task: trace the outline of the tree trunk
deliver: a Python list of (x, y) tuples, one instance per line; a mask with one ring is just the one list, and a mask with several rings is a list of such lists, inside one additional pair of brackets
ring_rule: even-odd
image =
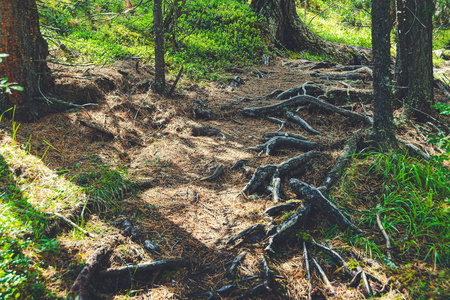
[(407, 48), (408, 48), (407, 44), (406, 35), (404, 31), (407, 27), (406, 22), (406, 4), (404, 0), (396, 0), (397, 24), (397, 33), (396, 60), (394, 76), (394, 80), (396, 88), (395, 91), (395, 98), (400, 102), (395, 104), (399, 106), (404, 101), (407, 94), (408, 78), (407, 53), (408, 53)]
[(350, 47), (330, 42), (322, 38), (316, 34), (304, 23), (301, 20), (296, 12), (295, 0), (252, 0), (251, 7), (258, 15), (265, 17), (268, 23), (268, 28), (271, 40), (275, 45), (284, 47), (290, 50), (299, 51), (308, 51), (312, 53), (331, 57), (341, 63), (352, 64), (361, 64), (363, 59), (355, 50)]
[(391, 83), (390, 58), (390, 27), (389, 23), (390, 17), (390, 0), (374, 0), (372, 3), (372, 39), (373, 61), (373, 77), (374, 99), (374, 140), (385, 150), (396, 147), (395, 127), (393, 123), (393, 117), (392, 96), (390, 90)]
[(48, 45), (41, 35), (39, 28), (38, 14), (35, 0), (6, 0), (0, 2), (0, 18), (1, 22), (0, 33), (0, 53), (6, 53), (10, 55), (0, 65), (0, 77), (4, 77), (8, 78), (8, 82), (15, 82), (24, 88), (23, 92), (14, 91), (9, 95), (5, 95), (0, 101), (0, 110), (4, 110), (12, 106), (16, 106), (16, 118), (29, 120), (34, 119), (40, 116), (45, 108), (46, 104), (36, 98), (41, 97), (41, 92), (44, 92), (54, 84), (49, 74), (49, 70), (45, 61), (48, 55)]
[[(433, 79), (432, 46), (432, 18), (435, 8), (434, 0), (399, 0), (402, 10), (401, 14), (404, 18), (399, 24), (399, 36), (404, 35), (400, 40), (399, 46), (404, 48), (399, 50), (403, 57), (400, 57), (400, 74), (407, 77), (407, 90), (405, 97), (406, 106), (405, 110), (404, 117), (409, 118), (414, 118), (420, 121), (426, 121), (432, 112), (433, 96)], [(401, 85), (406, 79), (402, 78)]]
[(153, 9), (154, 19), (153, 21), (155, 38), (154, 42), (155, 54), (155, 78), (153, 88), (154, 91), (159, 94), (164, 94), (165, 86), (165, 73), (164, 69), (165, 65), (164, 58), (164, 38), (163, 23), (162, 4), (162, 0), (153, 0)]

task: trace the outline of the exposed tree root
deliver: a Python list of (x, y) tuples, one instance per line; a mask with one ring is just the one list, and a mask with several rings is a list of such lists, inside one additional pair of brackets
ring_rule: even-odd
[(312, 255), (311, 258), (315, 266), (322, 278), (329, 291), (329, 295), (333, 295), (337, 293), (335, 291), (324, 271), (320, 265)]
[(295, 114), (289, 111), (287, 111), (286, 114), (287, 119), (292, 122), (298, 125), (299, 128), (302, 128), (308, 132), (316, 135), (320, 134), (318, 131), (313, 128), (305, 121), (302, 118)]
[(265, 226), (262, 224), (255, 224), (245, 229), (239, 233), (235, 236), (231, 238), (227, 241), (227, 244), (234, 244), (237, 240), (242, 239), (242, 243), (249, 242), (251, 243), (257, 241), (262, 238), (265, 234)]
[(85, 300), (92, 299), (87, 287), (92, 283), (91, 280), (94, 275), (101, 264), (105, 257), (109, 256), (112, 251), (111, 244), (106, 244), (97, 249), (86, 261), (86, 263), (74, 282), (70, 290), (70, 295), (71, 299)]
[(363, 233), (363, 231), (357, 227), (347, 219), (337, 207), (327, 199), (323, 195), (319, 190), (312, 186), (297, 179), (293, 178), (290, 181), (290, 185), (293, 190), (296, 194), (305, 198), (305, 200), (327, 217), (331, 221), (339, 225), (344, 230), (350, 229), (355, 233)]
[[(336, 224), (343, 230), (349, 230), (356, 234), (365, 233), (350, 221), (341, 210), (324, 196), (329, 189), (338, 181), (362, 142), (367, 131), (360, 131), (355, 133), (345, 142), (342, 150), (332, 169), (324, 179), (321, 186), (317, 188), (295, 178), (299, 174), (305, 172), (314, 159), (320, 157), (322, 153), (314, 150), (325, 150), (325, 145), (316, 142), (306, 141), (306, 137), (292, 133), (280, 133), (286, 122), (269, 116), (274, 115), (285, 116), (288, 122), (292, 122), (312, 134), (319, 133), (297, 115), (285, 109), (303, 106), (313, 106), (332, 113), (336, 113), (356, 122), (360, 122), (368, 126), (373, 126), (373, 121), (369, 116), (336, 106), (316, 97), (326, 93), (323, 86), (308, 82), (301, 86), (282, 92), (277, 91), (277, 99), (284, 100), (277, 104), (259, 107), (247, 107), (241, 110), (241, 115), (248, 117), (263, 117), (279, 125), (280, 129), (276, 132), (267, 133), (263, 144), (245, 150), (262, 151), (269, 156), (278, 147), (293, 147), (307, 152), (292, 158), (278, 165), (264, 165), (259, 167), (239, 195), (245, 196), (259, 192), (270, 192), (275, 203), (282, 199), (281, 182), (289, 178), (291, 191), (306, 202), (294, 201), (272, 207), (265, 211), (264, 215), (272, 217), (278, 216), (284, 211), (297, 210), (294, 214), (277, 226), (257, 224), (246, 229), (230, 239), (227, 243), (233, 243), (239, 239), (247, 241), (267, 240), (265, 251), (269, 254), (276, 254), (280, 247), (290, 238), (295, 236), (304, 242), (303, 248), (308, 285), (308, 298), (326, 299), (319, 289), (314, 289), (311, 280), (311, 264), (316, 268), (331, 295), (336, 293), (333, 286), (318, 261), (311, 254), (308, 248), (312, 248), (318, 252), (329, 256), (348, 277), (353, 279), (350, 284), (355, 286), (363, 282), (365, 293), (369, 298), (374, 294), (370, 284), (371, 275), (359, 267), (358, 271), (351, 269), (345, 259), (337, 252), (323, 245), (317, 243), (305, 230), (305, 226), (313, 213), (319, 213), (323, 215), (331, 222)], [(273, 277), (265, 273), (264, 282), (255, 286), (239, 297), (246, 298), (271, 290), (270, 284), (266, 282), (272, 282)], [(371, 79), (372, 72), (368, 67), (353, 66), (351, 67), (341, 67), (335, 71), (352, 72), (337, 75), (350, 78), (354, 72), (359, 76), (364, 73), (364, 79)], [(350, 87), (341, 90), (336, 93), (347, 93), (354, 88)], [(269, 270), (267, 260), (263, 258), (263, 269)], [(365, 91), (362, 95), (370, 95)], [(381, 282), (374, 277), (374, 281)], [(333, 97), (332, 92), (328, 96)]]
[(336, 183), (336, 182), (341, 176), (347, 165), (348, 165), (352, 158), (351, 156), (356, 152), (358, 145), (362, 139), (362, 134), (354, 134), (351, 138), (347, 140), (341, 153), (339, 158), (337, 159), (333, 168), (331, 172), (327, 176), (322, 183), (322, 188), (328, 189)]
[(306, 204), (301, 208), (294, 214), (285, 221), (275, 228), (275, 233), (271, 236), (270, 236), (268, 244), (264, 251), (274, 254), (276, 253), (276, 246), (286, 241), (287, 238), (292, 234), (303, 228), (303, 226), (308, 219), (311, 209), (310, 205)]
[(262, 151), (267, 155), (270, 155), (276, 149), (282, 147), (293, 147), (300, 150), (305, 151), (309, 151), (315, 149), (321, 148), (324, 146), (315, 142), (311, 142), (299, 139), (292, 137), (280, 136), (276, 136), (271, 138), (266, 142), (264, 144), (253, 147), (243, 149), (245, 150)]
[(283, 132), (268, 132), (270, 133), (265, 133), (265, 136), (270, 138), (278, 136), (290, 137), (302, 140), (308, 140), (308, 138), (299, 134), (298, 134), (287, 132), (281, 133)]
[(185, 258), (175, 258), (173, 259), (168, 259), (146, 263), (115, 268), (109, 268), (105, 270), (100, 271), (100, 276), (105, 277), (114, 277), (127, 275), (132, 274), (151, 272), (162, 270), (172, 269), (182, 267), (187, 267), (190, 261)]
[(302, 201), (291, 201), (271, 207), (264, 212), (263, 215), (273, 217), (277, 216), (283, 212), (284, 211), (291, 211), (293, 210), (303, 203)]
[(236, 277), (236, 272), (238, 267), (241, 263), (244, 258), (247, 254), (247, 252), (244, 251), (227, 263), (230, 265), (227, 271), (227, 276), (233, 279)]
[(309, 261), (309, 257), (308, 252), (305, 241), (303, 244), (303, 254), (305, 262), (307, 276), (308, 288), (308, 299), (311, 299), (312, 290), (311, 275)]
[(334, 112), (349, 118), (354, 121), (358, 121), (370, 126), (373, 124), (373, 120), (367, 116), (349, 111), (335, 106), (327, 102), (312, 96), (306, 95), (300, 95), (291, 98), (280, 103), (273, 105), (266, 106), (260, 107), (248, 107), (244, 108), (241, 112), (242, 115), (248, 117), (259, 117), (264, 116), (270, 114), (278, 113), (287, 107), (293, 107), (303, 105), (310, 104), (315, 106), (326, 110), (330, 112)]
[(392, 248), (390, 238), (388, 235), (381, 222), (380, 215), (378, 214), (376, 215), (377, 223), (386, 241), (386, 258), (389, 264), (394, 265), (395, 267), (395, 265), (392, 261), (391, 250)]
[[(285, 177), (296, 175), (305, 171), (308, 166), (311, 160), (320, 156), (322, 152), (314, 151), (310, 151), (290, 159), (284, 162), (278, 166), (272, 165), (267, 165), (259, 167), (254, 173), (250, 180), (238, 196), (243, 195), (252, 194), (259, 190), (265, 190), (266, 184), (269, 178), (272, 182), (272, 179), (275, 174), (282, 178), (287, 178)], [(278, 173), (276, 174), (276, 170)]]
[(272, 291), (273, 290), (274, 276), (273, 271), (271, 270), (265, 257), (263, 255), (261, 263), (263, 268), (264, 276), (264, 282), (263, 280), (264, 285), (268, 291)]
[(94, 129), (106, 135), (108, 138), (113, 139), (115, 138), (115, 136), (112, 132), (101, 126), (95, 123), (80, 120), (80, 124), (87, 127)]
[(343, 74), (324, 74), (317, 72), (309, 74), (310, 76), (317, 77), (321, 79), (332, 80), (359, 80), (368, 81), (373, 79), (373, 73), (371, 69), (367, 67), (363, 67), (359, 68)]
[(214, 180), (218, 177), (223, 173), (224, 169), (222, 164), (217, 164), (211, 168), (211, 170), (213, 173), (212, 175), (205, 177), (199, 180), (202, 181), (210, 181)]

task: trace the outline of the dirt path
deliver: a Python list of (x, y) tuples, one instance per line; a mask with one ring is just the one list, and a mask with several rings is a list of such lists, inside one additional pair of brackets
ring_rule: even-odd
[[(229, 299), (235, 299), (259, 280), (238, 281), (245, 278), (260, 275), (262, 271), (260, 263), (265, 241), (236, 246), (227, 245), (226, 240), (253, 224), (273, 222), (270, 218), (262, 216), (263, 211), (274, 205), (269, 196), (252, 195), (249, 199), (236, 198), (257, 167), (266, 164), (278, 164), (301, 153), (293, 149), (280, 149), (272, 157), (242, 149), (259, 145), (264, 133), (277, 131), (279, 126), (263, 119), (251, 119), (242, 117), (239, 112), (243, 107), (273, 104), (278, 100), (249, 99), (268, 94), (277, 89), (287, 90), (310, 81), (348, 88), (370, 88), (370, 81), (352, 80), (331, 81), (311, 77), (309, 73), (325, 70), (310, 70), (310, 62), (298, 60), (287, 62), (277, 61), (267, 67), (259, 68), (265, 78), (258, 78), (254, 68), (241, 68), (229, 73), (229, 77), (239, 76), (245, 83), (234, 88), (227, 81), (205, 85), (183, 83), (173, 99), (165, 99), (148, 92), (152, 71), (149, 66), (135, 70), (134, 63), (124, 61), (111, 68), (59, 69), (57, 73), (60, 77), (54, 96), (81, 104), (98, 101), (98, 106), (89, 106), (82, 110), (51, 115), (33, 124), (22, 124), (17, 139), (26, 145), (31, 133), (30, 151), (43, 159), (51, 169), (68, 170), (68, 174), (75, 174), (99, 158), (102, 165), (119, 168), (135, 179), (151, 179), (151, 187), (134, 194), (128, 192), (118, 207), (93, 217), (91, 222), (113, 222), (124, 217), (132, 221), (139, 233), (139, 237), (117, 246), (108, 266), (119, 266), (176, 257), (188, 257), (192, 268), (182, 269), (174, 274), (156, 274), (133, 282), (131, 290), (129, 280), (113, 282), (112, 286), (96, 286), (98, 293), (109, 299), (123, 298), (127, 295), (134, 299), (184, 299), (191, 295), (193, 299), (211, 299), (204, 292), (217, 290), (224, 286), (237, 283), (239, 290), (231, 292)], [(281, 254), (273, 259), (271, 267), (278, 272), (277, 290), (257, 295), (256, 299), (306, 299), (307, 283), (305, 275), (301, 244), (290, 240)], [(347, 139), (353, 131), (362, 128), (362, 124), (354, 124), (344, 117), (314, 109), (301, 112), (303, 118), (322, 134), (317, 137), (291, 127), (287, 130), (305, 135), (318, 142), (328, 143)], [(341, 149), (327, 151), (301, 179), (317, 187), (330, 170)], [(68, 239), (61, 242), (68, 252), (63, 269), (81, 257), (88, 257), (98, 245), (93, 242), (81, 241), (75, 252), (74, 241)], [(361, 289), (348, 289), (346, 282), (333, 278), (336, 294), (332, 299), (358, 299), (363, 297)], [(236, 280), (227, 279), (225, 264), (244, 250), (248, 251)], [(222, 133), (217, 136), (192, 136), (192, 127), (205, 125), (219, 128)], [(208, 168), (218, 164), (224, 165), (224, 173), (211, 182), (200, 180), (210, 174)], [(66, 293), (77, 274), (71, 273), (63, 276), (57, 282), (62, 294)], [(80, 125), (80, 120), (100, 124), (115, 135), (113, 139), (94, 129)], [(418, 144), (425, 143), (425, 138), (414, 133), (413, 129), (404, 129), (399, 135)], [(194, 106), (208, 109), (216, 115), (215, 120), (203, 120), (193, 113)], [(157, 254), (143, 249), (145, 239), (159, 244), (160, 250)], [(248, 169), (230, 170), (231, 166), (240, 159), (247, 159)], [(370, 111), (370, 103), (356, 103), (355, 112)], [(320, 231), (321, 219), (310, 223), (310, 231)], [(320, 280), (315, 273), (315, 287), (321, 287)], [(287, 191), (287, 199), (295, 198), (295, 194)], [(390, 296), (398, 295), (397, 291), (392, 291)], [(53, 146), (46, 152), (48, 143)]]

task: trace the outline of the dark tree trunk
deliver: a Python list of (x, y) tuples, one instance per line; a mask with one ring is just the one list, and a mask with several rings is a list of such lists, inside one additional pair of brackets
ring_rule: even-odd
[(395, 87), (396, 85), (395, 93), (395, 97), (398, 101), (395, 106), (400, 106), (404, 101), (408, 91), (407, 89), (408, 83), (408, 73), (407, 58), (408, 48), (407, 44), (406, 35), (404, 31), (407, 27), (406, 26), (406, 4), (404, 0), (396, 0), (397, 26), (397, 33), (396, 60), (394, 77)]
[(363, 59), (355, 50), (349, 47), (330, 42), (322, 38), (316, 34), (305, 24), (301, 20), (296, 12), (295, 0), (252, 0), (251, 7), (257, 14), (266, 18), (268, 26), (270, 37), (275, 45), (284, 47), (290, 50), (301, 51), (305, 50), (315, 54), (328, 56), (342, 63), (361, 64)]
[(399, 46), (400, 58), (399, 67), (400, 79), (397, 84), (403, 84), (407, 83), (407, 88), (404, 97), (406, 105), (405, 110), (404, 117), (410, 118), (414, 118), (420, 121), (425, 121), (432, 112), (433, 96), (433, 74), (432, 51), (432, 18), (435, 7), (433, 0), (398, 0), (402, 10), (399, 14), (403, 18), (399, 24)]
[(24, 88), (23, 92), (14, 91), (9, 95), (3, 95), (0, 104), (0, 108), (2, 111), (11, 106), (16, 106), (16, 118), (25, 119), (35, 119), (43, 114), (46, 104), (41, 100), (36, 99), (42, 97), (39, 88), (44, 93), (49, 86), (53, 85), (46, 62), (45, 61), (48, 55), (48, 45), (41, 35), (39, 28), (38, 14), (35, 0), (6, 0), (0, 2), (0, 18), (1, 22), (0, 31), (0, 53), (6, 53), (10, 55), (0, 65), (0, 77), (6, 77), (10, 83), (15, 82)]
[(389, 23), (390, 17), (390, 0), (374, 0), (372, 3), (372, 39), (373, 61), (373, 77), (374, 99), (374, 139), (383, 149), (396, 148), (395, 127), (393, 123), (393, 111), (391, 90), (390, 51), (390, 27)]
[(154, 42), (155, 54), (155, 78), (153, 86), (154, 91), (159, 94), (164, 94), (165, 86), (165, 75), (164, 46), (164, 36), (163, 23), (162, 4), (162, 0), (153, 0), (153, 9), (154, 19), (153, 21), (155, 38)]

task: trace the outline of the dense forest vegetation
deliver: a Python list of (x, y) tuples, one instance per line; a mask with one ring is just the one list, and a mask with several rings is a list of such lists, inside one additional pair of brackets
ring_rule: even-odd
[[(446, 0), (424, 1), (435, 6), (430, 13), (432, 25), (432, 73), (429, 112), (410, 104), (410, 82), (400, 84), (401, 42), (398, 6), (409, 8), (407, 0), (384, 1), (388, 42), (384, 77), (380, 79), (378, 39), (372, 43), (373, 17), (371, 0), (316, 0), (294, 1), (299, 21), (311, 29), (332, 52), (295, 48), (274, 38), (273, 23), (256, 0), (171, 0), (162, 2), (163, 64), (165, 87), (160, 91), (155, 90), (157, 71), (156, 0), (42, 0), (37, 2), (39, 30), (48, 46), (44, 67), (37, 71), (36, 105), (21, 119), (28, 100), (9, 100), (18, 95), (26, 95), (27, 85), (5, 77), (0, 83), (0, 198), (0, 299), (448, 299), (450, 295), (450, 122), (450, 8)], [(394, 142), (386, 142), (385, 127), (377, 128), (380, 98), (389, 98)], [(10, 69), (6, 63), (14, 54), (1, 47), (0, 58), (4, 73)], [(9, 17), (0, 4), (2, 22)], [(344, 52), (350, 53), (354, 63), (350, 64)], [(418, 25), (426, 27), (414, 13)], [(428, 101), (422, 95), (419, 105)], [(288, 0), (271, 3), (294, 3)]]

